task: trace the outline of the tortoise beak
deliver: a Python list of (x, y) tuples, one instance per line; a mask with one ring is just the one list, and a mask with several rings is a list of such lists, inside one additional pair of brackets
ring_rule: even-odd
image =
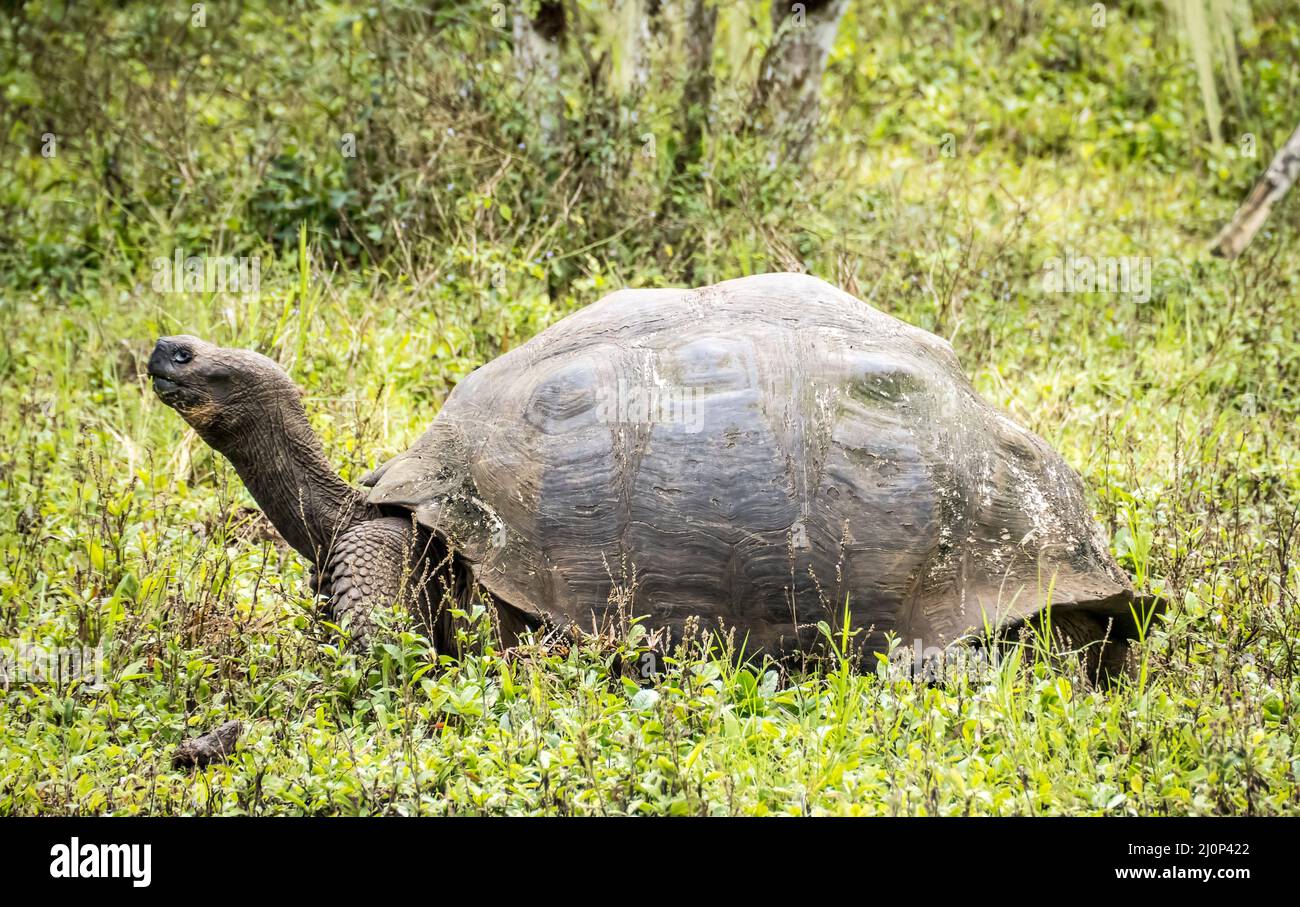
[(169, 394), (179, 389), (179, 385), (174, 382), (160, 376), (154, 376), (152, 384), (155, 393), (161, 398), (166, 400)]
[(158, 340), (148, 362), (147, 370), (152, 380), (154, 391), (165, 404), (175, 399), (175, 393), (181, 389), (181, 385), (175, 379), (175, 372), (172, 358), (177, 347), (177, 342), (172, 338), (165, 337)]

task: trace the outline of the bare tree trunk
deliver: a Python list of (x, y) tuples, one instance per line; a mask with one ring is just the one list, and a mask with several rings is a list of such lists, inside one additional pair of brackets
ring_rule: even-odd
[(773, 40), (762, 61), (754, 98), (755, 111), (765, 111), (776, 131), (786, 138), (792, 151), (799, 153), (809, 144), (817, 119), (822, 76), (827, 58), (835, 40), (840, 22), (848, 6), (848, 0), (809, 0), (803, 3), (791, 3), (786, 0), (772, 0)]
[(663, 29), (664, 0), (622, 0), (624, 17), (622, 27), (625, 32), (626, 76), (622, 81), (628, 91), (635, 95), (640, 94), (649, 80), (652, 50), (660, 42)]
[(1263, 175), (1229, 222), (1217, 236), (1211, 248), (1212, 254), (1229, 259), (1236, 258), (1247, 247), (1270, 214), (1272, 207), (1284, 197), (1300, 174), (1300, 128), (1297, 129), (1278, 152)]
[(713, 85), (712, 62), (717, 19), (717, 8), (707, 0), (690, 0), (684, 24), (684, 43), (687, 73), (679, 112), (682, 137), (681, 147), (674, 162), (674, 171), (680, 175), (702, 158), (705, 135), (712, 98)]
[(538, 116), (544, 137), (549, 140), (558, 135), (561, 117), (557, 103), (551, 103), (558, 98), (557, 86), (560, 73), (560, 59), (566, 28), (564, 5), (560, 0), (544, 0), (539, 5), (535, 16), (530, 17), (520, 4), (516, 4), (512, 20), (513, 51), (516, 75), (526, 88), (545, 99), (540, 106)]
[(517, 7), (513, 15), (512, 26), (516, 71), (520, 79), (525, 81), (538, 77), (551, 80), (558, 78), (560, 53), (565, 31), (564, 3), (551, 0), (540, 3), (535, 17), (530, 17), (522, 7)]
[(686, 0), (672, 7), (672, 19), (681, 22), (681, 46), (684, 59), (685, 77), (676, 125), (681, 138), (672, 162), (674, 177), (661, 203), (660, 214), (665, 247), (671, 247), (678, 256), (675, 262), (682, 267), (680, 278), (692, 285), (696, 282), (694, 257), (686, 251), (690, 243), (686, 241), (689, 219), (682, 214), (688, 201), (703, 197), (705, 190), (703, 176), (698, 165), (704, 156), (714, 84), (712, 65), (718, 13), (714, 0)]

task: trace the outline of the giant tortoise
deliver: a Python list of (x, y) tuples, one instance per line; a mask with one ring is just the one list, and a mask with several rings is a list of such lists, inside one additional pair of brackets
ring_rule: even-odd
[(160, 338), (148, 365), (157, 395), (230, 461), (284, 539), (310, 561), (335, 617), (365, 629), (371, 609), (418, 587), (427, 602), (470, 592), (494, 604), (503, 636), (542, 626), (601, 627), (614, 616), (641, 617), (673, 639), (688, 631), (732, 633), (746, 653), (786, 658), (817, 650), (820, 621), (840, 626), (847, 613), (861, 650), (882, 650), (890, 633), (905, 646), (942, 647), (990, 628), (1014, 628), (1047, 610), (1083, 644), (1111, 640), (1107, 661), (1115, 663), (1134, 627), (1133, 590), (1087, 507), (1080, 477), (1047, 444), (978, 397), (948, 343), (810, 276), (768, 273), (695, 289), (621, 290), (570, 316), (465, 377), (415, 444), (352, 487), (329, 467), (291, 379), (268, 357), (183, 336)]

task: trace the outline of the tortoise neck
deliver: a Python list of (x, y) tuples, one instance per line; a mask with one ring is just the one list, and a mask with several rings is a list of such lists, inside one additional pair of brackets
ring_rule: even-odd
[(271, 394), (244, 434), (221, 439), (205, 439), (227, 456), (253, 497), (287, 543), (319, 568), (323, 567), (337, 537), (354, 522), (372, 517), (374, 509), (364, 503), (363, 494), (342, 480), (326, 460), (321, 442), (311, 427), (296, 393), (291, 395)]

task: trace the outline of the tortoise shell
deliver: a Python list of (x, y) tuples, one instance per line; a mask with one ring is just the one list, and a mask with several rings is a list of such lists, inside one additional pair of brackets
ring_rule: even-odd
[(693, 617), (704, 630), (736, 630), (749, 651), (784, 657), (816, 646), (818, 620), (841, 626), (846, 608), (866, 647), (881, 650), (890, 632), (908, 645), (944, 646), (967, 634), (1020, 621), (1051, 604), (1123, 616), (1133, 593), (1085, 502), (1081, 478), (1043, 441), (977, 396), (947, 341), (891, 317), (816, 278), (791, 273), (740, 278), (701, 289), (622, 290), (560, 321), (518, 348), (476, 370), (457, 386), (425, 435), (366, 479), (371, 503), (410, 510), (469, 560), (477, 581), (495, 596), (539, 619), (591, 628), (620, 610), (679, 634)]

